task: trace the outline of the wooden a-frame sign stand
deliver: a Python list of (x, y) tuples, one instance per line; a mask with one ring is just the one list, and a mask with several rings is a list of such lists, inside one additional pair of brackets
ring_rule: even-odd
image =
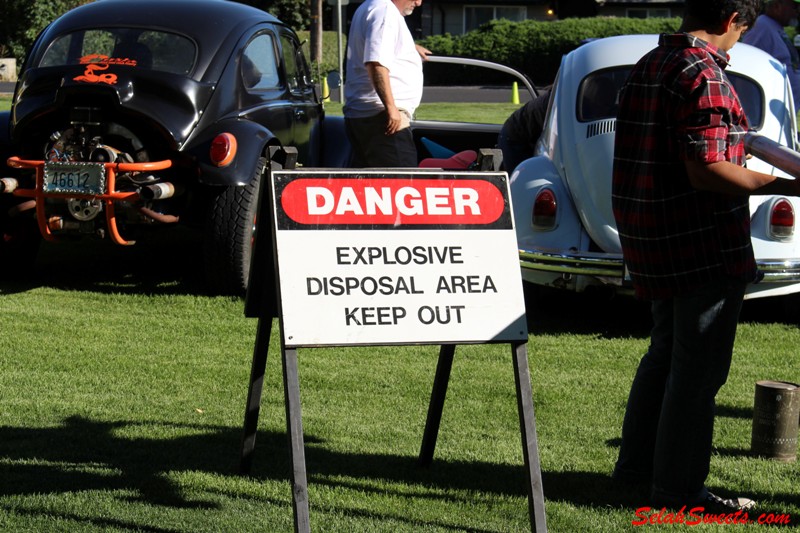
[[(278, 317), (280, 326), (285, 412), (292, 466), (291, 472), (294, 524), (296, 532), (310, 532), (310, 519), (301, 409), (297, 347), (285, 345), (283, 317), (280, 312), (280, 291), (273, 247), (259, 246), (256, 238), (245, 308), (246, 316), (259, 318), (255, 342), (245, 412), (240, 461), (240, 474), (248, 474), (252, 466), (264, 379), (273, 318)], [(510, 342), (522, 444), (531, 531), (538, 533), (547, 531), (539, 455), (526, 342)], [(419, 466), (429, 466), (432, 462), (456, 348), (456, 344), (441, 344), (418, 461)], [(271, 194), (269, 184), (261, 183), (259, 231), (267, 231), (274, 237), (272, 216), (262, 216), (271, 210), (267, 197)], [(296, 155), (290, 151), (275, 151), (272, 155), (271, 168), (293, 168)], [(277, 291), (270, 295), (270, 289)]]

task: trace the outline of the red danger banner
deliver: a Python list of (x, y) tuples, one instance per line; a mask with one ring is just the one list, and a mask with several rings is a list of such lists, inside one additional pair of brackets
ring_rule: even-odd
[(504, 182), (498, 182), (497, 176), (475, 179), (448, 180), (441, 176), (436, 179), (399, 177), (382, 174), (367, 178), (336, 175), (306, 177), (301, 174), (288, 182), (277, 177), (276, 191), (283, 216), (278, 219), (279, 229), (308, 229), (323, 226), (371, 227), (380, 226), (398, 228), (406, 226), (465, 227), (508, 229), (510, 224), (507, 195)]

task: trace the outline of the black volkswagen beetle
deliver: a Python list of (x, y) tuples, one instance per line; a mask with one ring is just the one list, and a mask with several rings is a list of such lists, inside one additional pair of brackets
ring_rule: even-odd
[(0, 113), (0, 140), (6, 139), (9, 169), (0, 168), (0, 260), (6, 269), (32, 263), (40, 236), (52, 241), (94, 235), (125, 246), (147, 237), (149, 231), (171, 224), (187, 224), (202, 231), (205, 275), (211, 292), (242, 295), (247, 283), (259, 183), (268, 163), (269, 146), (294, 146), (301, 165), (319, 165), (322, 106), (296, 34), (272, 15), (245, 5), (222, 0), (98, 0), (68, 12), (47, 27), (33, 45), (21, 71), (10, 112)]

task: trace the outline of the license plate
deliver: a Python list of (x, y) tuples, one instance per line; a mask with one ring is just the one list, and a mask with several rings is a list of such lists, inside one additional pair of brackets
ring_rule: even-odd
[(74, 162), (68, 163), (56, 162), (54, 163), (45, 163), (44, 170), (44, 192), (59, 194), (80, 194), (99, 195), (105, 193), (105, 169), (104, 164), (84, 162)]

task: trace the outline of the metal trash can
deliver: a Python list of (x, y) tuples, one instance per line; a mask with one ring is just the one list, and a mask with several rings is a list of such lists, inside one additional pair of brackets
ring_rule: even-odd
[(760, 456), (787, 462), (795, 461), (797, 456), (798, 438), (798, 426), (800, 422), (800, 386), (794, 383), (770, 381), (758, 381), (755, 388), (751, 448), (753, 455)]

